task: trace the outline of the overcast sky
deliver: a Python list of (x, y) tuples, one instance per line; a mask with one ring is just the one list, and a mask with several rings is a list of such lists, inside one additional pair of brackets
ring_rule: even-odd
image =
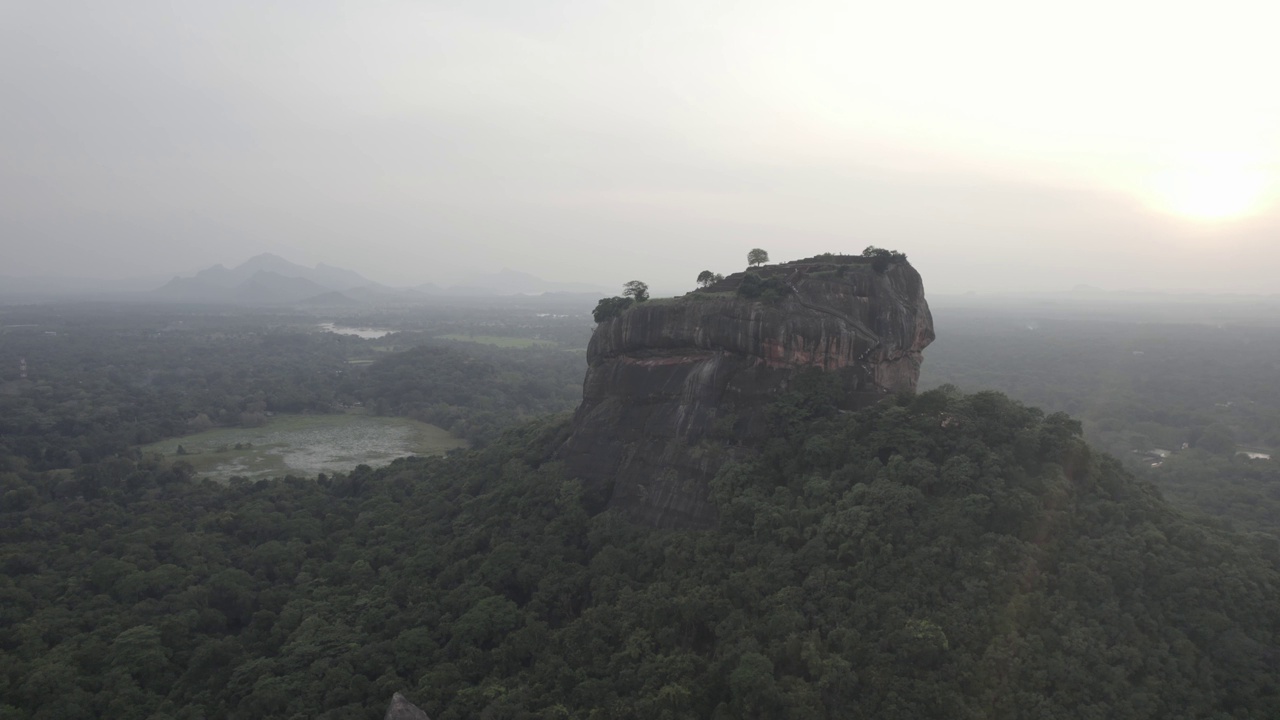
[(751, 247), (764, 247), (775, 261), (879, 245), (907, 252), (931, 292), (1062, 289), (1084, 284), (1110, 288), (1280, 293), (1280, 47), (1274, 2), (989, 1), (889, 2), (504, 1), (428, 2), (179, 2), (0, 0), (0, 275), (127, 276), (187, 272), (269, 251), (303, 264), (337, 264), (389, 284), (437, 283), (506, 266), (558, 281), (584, 280), (608, 286), (638, 277), (668, 292), (691, 286), (698, 270), (738, 271)]

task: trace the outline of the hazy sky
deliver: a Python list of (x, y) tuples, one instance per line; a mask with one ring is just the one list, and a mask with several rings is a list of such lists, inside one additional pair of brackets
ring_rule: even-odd
[(1280, 13), (1270, 1), (872, 2), (517, 1), (415, 2), (101, 2), (0, 0), (0, 274), (122, 276), (185, 272), (270, 251), (307, 265), (325, 261), (391, 284), (438, 282), (508, 266), (554, 280), (585, 280), (609, 286), (639, 277), (660, 290), (691, 287), (698, 270), (741, 270), (749, 248), (764, 247), (775, 261), (879, 245), (907, 252), (932, 292), (1064, 289), (1083, 283), (1106, 287), (1280, 293), (1280, 44), (1275, 39)]

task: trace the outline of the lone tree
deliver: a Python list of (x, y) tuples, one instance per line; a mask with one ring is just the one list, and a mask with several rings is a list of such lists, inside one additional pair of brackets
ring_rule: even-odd
[(624, 284), (624, 289), (623, 296), (632, 298), (638, 303), (646, 302), (649, 298), (648, 287), (646, 283), (637, 280), (633, 280)]
[(768, 253), (764, 250), (759, 248), (755, 248), (748, 252), (747, 258), (749, 265), (758, 266), (764, 263), (767, 263), (769, 259)]
[(707, 270), (703, 270), (697, 277), (697, 282), (700, 287), (707, 287), (723, 279), (723, 275)]

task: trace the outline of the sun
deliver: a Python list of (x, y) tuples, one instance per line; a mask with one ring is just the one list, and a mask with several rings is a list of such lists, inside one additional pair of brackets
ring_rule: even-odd
[(1153, 204), (1163, 211), (1195, 220), (1211, 222), (1226, 221), (1247, 217), (1263, 210), (1274, 188), (1274, 178), (1262, 163), (1238, 156), (1226, 155), (1201, 155), (1171, 164), (1154, 175), (1150, 186)]

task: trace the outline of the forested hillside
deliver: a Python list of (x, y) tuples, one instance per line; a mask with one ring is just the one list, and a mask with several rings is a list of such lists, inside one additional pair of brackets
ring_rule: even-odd
[(1135, 474), (1154, 483), (1174, 504), (1243, 530), (1280, 534), (1280, 383), (1280, 329), (1276, 329), (1274, 307), (1213, 302), (1100, 308), (1074, 302), (950, 305), (936, 309), (940, 327), (947, 328), (930, 348), (921, 374), (921, 388), (953, 383), (967, 392), (993, 388), (1031, 405), (1068, 413), (1083, 422), (1086, 439), (1096, 448), (1112, 454)]
[(821, 390), (783, 397), (770, 412), (776, 435), (750, 461), (723, 468), (712, 488), (721, 523), (716, 531), (656, 531), (631, 525), (612, 513), (588, 516), (579, 489), (551, 459), (567, 426), (562, 418), (526, 425), (483, 450), (329, 477), (219, 486), (189, 482), (182, 468), (117, 461), (58, 484), (33, 473), (3, 473), (0, 718), (379, 717), (393, 691), (402, 690), (436, 719), (548, 717), (611, 718), (1273, 718), (1280, 715), (1276, 665), (1280, 652), (1280, 549), (1186, 520), (1113, 461), (1087, 448), (1074, 421), (1021, 406), (996, 393), (964, 395), (942, 388), (846, 415)]

